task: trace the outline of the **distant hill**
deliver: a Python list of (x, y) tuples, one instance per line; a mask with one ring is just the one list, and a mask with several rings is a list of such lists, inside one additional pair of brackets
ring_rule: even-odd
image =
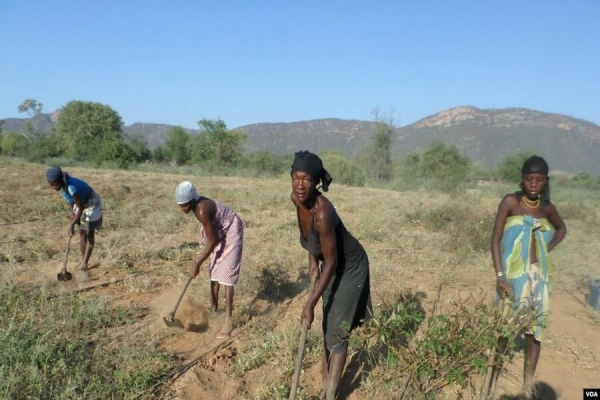
[[(494, 109), (483, 110), (472, 107), (455, 107), (422, 119), (414, 123), (397, 129), (393, 149), (394, 155), (398, 157), (413, 152), (421, 152), (437, 141), (455, 146), (472, 161), (477, 162), (488, 168), (496, 168), (503, 159), (524, 150), (532, 150), (545, 157), (553, 170), (569, 173), (589, 172), (600, 176), (600, 127), (590, 122), (561, 115), (520, 108)], [(274, 153), (291, 153), (299, 149), (321, 151), (336, 149), (349, 156), (354, 155), (371, 137), (375, 124), (371, 122), (333, 119), (324, 119), (298, 122), (270, 124), (260, 123), (238, 127), (248, 135), (247, 147), (251, 150), (267, 150)]]
[[(135, 123), (128, 126), (124, 127), (124, 134), (129, 137), (140, 136), (144, 138), (149, 148), (154, 149), (161, 146), (165, 143), (170, 129), (174, 127), (174, 126), (166, 124), (148, 123)], [(188, 134), (197, 134), (198, 131), (189, 129), (183, 128)]]
[[(34, 125), (36, 132), (47, 133), (51, 131), (55, 123), (60, 112), (56, 112), (51, 114), (40, 114), (30, 119)], [(25, 132), (25, 125), (29, 118), (6, 118), (1, 128), (3, 132), (9, 131), (18, 132)]]
[[(501, 160), (522, 150), (533, 150), (547, 159), (552, 171), (570, 173), (589, 172), (600, 176), (600, 127), (590, 122), (561, 115), (520, 108), (492, 109), (483, 110), (472, 107), (455, 107), (422, 119), (412, 124), (396, 129), (396, 137), (393, 147), (393, 153), (397, 157), (413, 152), (421, 152), (436, 141), (455, 146), (472, 161), (479, 163), (488, 168), (495, 168)], [(354, 155), (367, 143), (373, 132), (375, 123), (370, 121), (348, 120), (331, 118), (287, 123), (256, 123), (235, 128), (247, 134), (246, 150), (251, 151), (263, 150), (278, 154), (288, 154), (305, 149), (317, 152), (337, 150), (348, 156)], [(165, 142), (168, 132), (173, 126), (165, 124), (135, 123), (124, 128), (125, 135), (140, 135), (145, 138), (150, 148), (160, 147)], [(49, 132), (57, 118), (58, 112), (51, 114), (43, 114), (37, 117), (38, 126)], [(3, 127), (3, 131), (23, 131), (26, 119), (7, 118)], [(197, 130), (185, 129), (191, 134), (197, 134)]]
[(489, 168), (495, 168), (501, 160), (522, 150), (532, 149), (547, 159), (552, 171), (561, 171), (569, 173), (589, 172), (600, 176), (600, 126), (586, 121), (558, 114), (554, 114), (519, 108), (495, 109), (482, 110), (472, 107), (456, 107), (423, 119), (400, 129), (395, 149), (398, 154), (405, 154), (412, 151), (422, 151), (430, 144), (437, 140), (447, 144), (456, 145), (463, 154)]
[(331, 118), (288, 123), (259, 123), (242, 126), (236, 129), (243, 131), (247, 136), (246, 148), (251, 151), (265, 150), (277, 154), (291, 154), (299, 150), (307, 150), (318, 152), (334, 149), (348, 156), (353, 155), (368, 142), (375, 126), (375, 122), (352, 120), (345, 120)]

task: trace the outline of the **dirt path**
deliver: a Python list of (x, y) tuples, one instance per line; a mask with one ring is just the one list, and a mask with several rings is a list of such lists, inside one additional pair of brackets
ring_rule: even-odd
[[(586, 306), (585, 288), (567, 281), (558, 284), (551, 298), (551, 312), (547, 340), (543, 343), (537, 373), (538, 386), (543, 392), (541, 399), (548, 400), (558, 399), (575, 400), (583, 398), (583, 388), (600, 388), (600, 321), (597, 314)], [(499, 380), (497, 394), (513, 396), (519, 393), (522, 383), (522, 374), (524, 357), (523, 351), (519, 351)]]

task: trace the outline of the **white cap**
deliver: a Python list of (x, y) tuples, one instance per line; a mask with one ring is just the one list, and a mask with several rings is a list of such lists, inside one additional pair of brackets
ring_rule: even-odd
[(187, 181), (182, 181), (176, 188), (175, 193), (175, 197), (177, 204), (181, 205), (187, 203), (196, 198), (197, 195), (195, 186), (191, 182)]

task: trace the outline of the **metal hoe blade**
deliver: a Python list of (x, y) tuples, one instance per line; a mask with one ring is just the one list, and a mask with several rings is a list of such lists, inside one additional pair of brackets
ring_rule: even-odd
[(177, 319), (174, 319), (173, 315), (169, 314), (168, 316), (164, 317), (163, 316), (163, 320), (168, 327), (179, 328), (183, 329), (184, 327), (181, 321)]
[(63, 264), (62, 270), (57, 275), (57, 280), (60, 281), (68, 281), (72, 279), (72, 275), (71, 273), (67, 271), (67, 262), (69, 253), (71, 237), (69, 237), (66, 250), (64, 263)]
[(176, 303), (171, 312), (165, 317), (163, 317), (165, 324), (169, 327), (184, 328), (184, 327), (181, 321), (174, 318), (177, 309), (192, 279), (191, 274), (182, 290)]
[(61, 272), (57, 274), (57, 280), (60, 281), (68, 281), (72, 279), (72, 275), (70, 272), (66, 271), (61, 271)]

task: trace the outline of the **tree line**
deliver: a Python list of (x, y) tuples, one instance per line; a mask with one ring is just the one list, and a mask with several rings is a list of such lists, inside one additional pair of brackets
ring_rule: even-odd
[[(216, 172), (250, 169), (258, 174), (279, 175), (288, 171), (293, 155), (277, 155), (264, 151), (249, 153), (242, 151), (247, 136), (241, 131), (228, 129), (225, 121), (204, 119), (198, 121), (199, 132), (191, 134), (181, 127), (174, 127), (169, 130), (164, 145), (151, 150), (143, 136), (139, 135), (126, 136), (123, 132), (123, 123), (119, 114), (109, 106), (94, 102), (72, 101), (62, 108), (59, 118), (50, 132), (41, 132), (37, 122), (44, 106), (35, 99), (27, 99), (17, 107), (20, 112), (28, 115), (23, 132), (2, 131), (2, 122), (0, 119), (0, 155), (20, 157), (32, 162), (43, 163), (52, 158), (65, 158), (76, 161), (92, 161), (97, 166), (108, 165), (125, 168), (141, 163), (149, 163), (179, 165), (200, 165)], [(393, 118), (385, 117), (376, 109), (373, 113), (375, 127), (368, 142), (355, 157), (349, 158), (336, 151), (330, 151), (320, 154), (326, 167), (338, 183), (356, 186), (372, 185), (388, 187), (398, 190), (409, 190), (428, 185), (445, 190), (453, 190), (464, 182), (475, 180), (500, 180), (517, 183), (520, 179), (520, 167), (525, 159), (535, 153), (535, 149), (523, 151), (505, 158), (496, 171), (489, 171), (473, 163), (459, 152), (457, 147), (438, 142), (433, 143), (421, 153), (412, 153), (398, 159), (391, 157), (395, 129)], [(584, 172), (568, 180), (573, 184), (600, 187), (600, 178)]]

